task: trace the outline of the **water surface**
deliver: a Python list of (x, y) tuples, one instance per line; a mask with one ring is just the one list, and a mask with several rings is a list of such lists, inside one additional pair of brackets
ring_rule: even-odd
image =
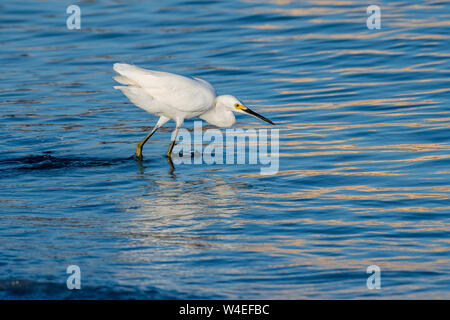
[[(0, 298), (134, 298), (138, 299), (191, 298), (281, 298), (290, 299), (313, 298), (450, 298), (450, 213), (449, 3), (445, 1), (378, 1), (382, 14), (381, 30), (367, 30), (365, 5), (358, 1), (170, 1), (81, 1), (81, 30), (66, 29), (66, 8), (72, 1), (1, 2), (0, 36), (0, 125)], [(212, 83), (220, 93), (234, 94), (252, 108), (277, 123), (280, 134), (279, 173), (262, 177), (259, 165), (177, 165), (173, 171), (164, 157), (174, 125), (172, 121), (154, 135), (144, 149), (144, 159), (141, 163), (132, 158), (136, 144), (151, 128), (157, 119), (129, 103), (123, 95), (114, 89), (112, 64), (116, 62), (132, 63), (144, 67), (200, 77)], [(66, 288), (66, 266), (76, 264), (82, 271), (82, 290), (72, 292)], [(382, 289), (368, 291), (366, 267), (375, 264), (381, 268)], [(239, 115), (235, 127), (247, 129), (272, 128), (255, 118)], [(184, 127), (192, 130), (193, 120), (187, 120)]]

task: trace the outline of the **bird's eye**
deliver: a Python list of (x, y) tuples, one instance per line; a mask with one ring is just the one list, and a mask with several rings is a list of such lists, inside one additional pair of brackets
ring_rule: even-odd
[(237, 103), (234, 105), (237, 109), (239, 106), (239, 104)]

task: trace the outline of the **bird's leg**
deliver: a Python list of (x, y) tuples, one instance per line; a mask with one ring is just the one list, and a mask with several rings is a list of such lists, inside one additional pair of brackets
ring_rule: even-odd
[(156, 125), (155, 126), (150, 133), (148, 133), (146, 137), (140, 142), (139, 143), (136, 147), (136, 156), (140, 159), (142, 159), (142, 150), (143, 146), (148, 140), (157, 130), (159, 127), (160, 126)]
[(158, 121), (157, 123), (149, 134), (137, 145), (136, 150), (136, 156), (138, 159), (142, 159), (142, 150), (143, 146), (152, 135), (162, 126), (168, 121), (171, 119), (164, 116), (161, 116)]
[(172, 159), (171, 157), (167, 157), (167, 161), (168, 161), (170, 167), (169, 174), (173, 175), (173, 173), (175, 169), (174, 165), (173, 164)]
[(179, 128), (178, 124), (174, 132), (172, 141), (171, 142), (169, 149), (167, 153), (167, 155), (170, 159), (172, 156), (172, 151), (175, 144)]

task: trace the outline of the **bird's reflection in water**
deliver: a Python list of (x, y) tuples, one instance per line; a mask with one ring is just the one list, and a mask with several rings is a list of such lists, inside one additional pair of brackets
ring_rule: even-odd
[(154, 238), (163, 239), (170, 239), (194, 236), (197, 231), (205, 236), (204, 232), (208, 225), (222, 220), (227, 221), (237, 212), (242, 211), (244, 205), (239, 196), (239, 190), (242, 184), (237, 182), (230, 182), (229, 178), (222, 175), (215, 175), (213, 171), (201, 175), (183, 172), (176, 176), (173, 162), (168, 162), (168, 175), (155, 174), (154, 169), (146, 165), (144, 161), (137, 160), (138, 173), (145, 182), (145, 191), (121, 204), (125, 210), (133, 214), (127, 215), (127, 221), (123, 222), (129, 225), (129, 231), (133, 233), (142, 234), (142, 239)]
[[(143, 175), (145, 172), (145, 168), (144, 159), (140, 158), (135, 155), (129, 158), (135, 159), (138, 170), (139, 175)], [(172, 178), (176, 178), (176, 176), (174, 172), (176, 168), (171, 157), (166, 156), (166, 158), (168, 165), (168, 173)], [(187, 156), (189, 156), (193, 159), (197, 156), (199, 155), (194, 152), (192, 152)], [(176, 155), (178, 157), (183, 156), (183, 152), (181, 150), (180, 154)]]
[[(133, 156), (133, 157), (136, 162), (136, 164), (138, 169), (138, 173), (141, 177), (142, 176), (145, 174), (147, 168), (145, 165), (145, 161), (142, 159), (135, 156)], [(175, 179), (176, 177), (175, 173), (174, 175), (175, 167), (171, 158), (170, 157), (166, 157), (168, 164), (168, 172), (169, 176)]]

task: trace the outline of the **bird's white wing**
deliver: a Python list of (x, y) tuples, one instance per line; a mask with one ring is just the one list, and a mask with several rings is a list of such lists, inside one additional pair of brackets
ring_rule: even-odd
[(208, 82), (200, 78), (196, 77), (192, 78), (201, 83), (210, 90), (216, 95), (216, 92), (213, 86)]
[(141, 88), (159, 104), (163, 104), (181, 111), (188, 112), (204, 112), (211, 108), (214, 102), (216, 95), (214, 88), (207, 82), (201, 79), (195, 78), (190, 78), (171, 73), (144, 69), (139, 67), (127, 64), (115, 63), (113, 69), (122, 76), (115, 78), (118, 82), (132, 86)]

